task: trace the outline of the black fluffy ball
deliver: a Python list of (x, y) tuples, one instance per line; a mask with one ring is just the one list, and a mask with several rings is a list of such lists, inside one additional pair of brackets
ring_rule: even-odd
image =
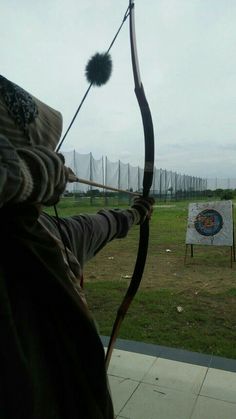
[(96, 53), (95, 55), (91, 57), (86, 66), (85, 70), (85, 74), (88, 81), (88, 82), (93, 84), (97, 86), (100, 86), (106, 83), (110, 77), (112, 70), (112, 62), (110, 54), (104, 53)]

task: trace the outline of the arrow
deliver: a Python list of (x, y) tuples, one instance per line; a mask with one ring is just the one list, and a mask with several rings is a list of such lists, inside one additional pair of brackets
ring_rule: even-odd
[[(125, 193), (136, 197), (141, 195), (141, 194), (137, 192), (133, 192), (126, 190), (102, 184), (92, 181), (87, 180), (82, 178), (79, 178), (75, 176), (72, 182), (77, 182), (91, 186), (95, 186), (96, 187), (113, 191), (121, 193)], [(69, 182), (71, 182), (70, 177), (69, 178)]]

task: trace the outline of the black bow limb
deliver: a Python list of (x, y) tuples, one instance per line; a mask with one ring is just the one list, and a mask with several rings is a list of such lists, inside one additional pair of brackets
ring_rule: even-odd
[[(153, 179), (154, 161), (154, 132), (151, 112), (145, 94), (143, 85), (141, 81), (136, 44), (134, 13), (134, 0), (129, 0), (130, 41), (132, 66), (135, 88), (134, 88), (141, 114), (144, 132), (145, 158), (143, 182), (143, 197), (148, 197), (151, 187)], [(122, 323), (132, 301), (135, 296), (141, 282), (146, 262), (149, 240), (149, 221), (147, 217), (143, 224), (140, 225), (139, 242), (137, 255), (134, 270), (130, 284), (123, 300), (117, 312), (106, 354), (106, 368), (108, 369), (113, 349)]]

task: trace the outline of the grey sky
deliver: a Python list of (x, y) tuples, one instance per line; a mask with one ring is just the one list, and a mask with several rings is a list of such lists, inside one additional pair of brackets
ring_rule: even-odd
[[(156, 140), (156, 166), (186, 174), (207, 177), (236, 177), (236, 134), (235, 121), (236, 99), (236, 0), (136, 0), (136, 33), (141, 75), (152, 113)], [(26, 0), (1, 0), (0, 28), (1, 42), (1, 74), (20, 85), (39, 98), (62, 112), (66, 129), (87, 87), (84, 70), (88, 60), (95, 52), (105, 52), (121, 21), (128, 4), (126, 0), (113, 1), (105, 0), (44, 0), (37, 2)], [(127, 21), (112, 50), (113, 70), (111, 79), (104, 87), (92, 89), (73, 127), (65, 141), (64, 150), (76, 149), (80, 153), (92, 152), (96, 159), (106, 154), (110, 160), (117, 160), (143, 166), (143, 136), (141, 120), (133, 89), (128, 27)]]

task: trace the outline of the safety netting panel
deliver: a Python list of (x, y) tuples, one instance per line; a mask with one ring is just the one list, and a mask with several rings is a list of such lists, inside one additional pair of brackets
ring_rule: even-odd
[[(143, 168), (131, 166), (129, 163), (124, 163), (120, 161), (112, 162), (106, 157), (102, 157), (96, 160), (91, 153), (85, 154), (81, 154), (75, 151), (67, 151), (63, 152), (66, 166), (70, 167), (81, 180), (85, 179), (89, 181), (107, 185), (115, 188), (137, 192), (142, 192), (142, 187), (144, 171)], [(180, 192), (201, 191), (208, 189), (215, 189), (220, 188), (225, 189), (236, 188), (236, 179), (204, 179), (178, 173), (164, 169), (154, 167), (153, 182), (151, 188), (151, 193), (161, 195), (171, 194)], [(84, 192), (93, 189), (103, 189), (93, 185), (86, 185), (81, 182), (70, 184), (67, 185), (67, 190), (75, 192), (79, 191)]]
[(114, 187), (118, 187), (119, 165), (119, 161), (115, 162), (113, 162), (109, 161), (106, 157), (105, 164), (105, 184)]
[(129, 166), (129, 190), (131, 190), (134, 192), (140, 192), (142, 188), (142, 180), (143, 176), (142, 172), (144, 172), (138, 167)]
[[(91, 162), (90, 179), (91, 181), (96, 182), (100, 184), (104, 184), (105, 183), (104, 174), (104, 164), (103, 157), (97, 160), (92, 157), (92, 154), (91, 156)], [(102, 189), (92, 185), (91, 188), (94, 189)]]

